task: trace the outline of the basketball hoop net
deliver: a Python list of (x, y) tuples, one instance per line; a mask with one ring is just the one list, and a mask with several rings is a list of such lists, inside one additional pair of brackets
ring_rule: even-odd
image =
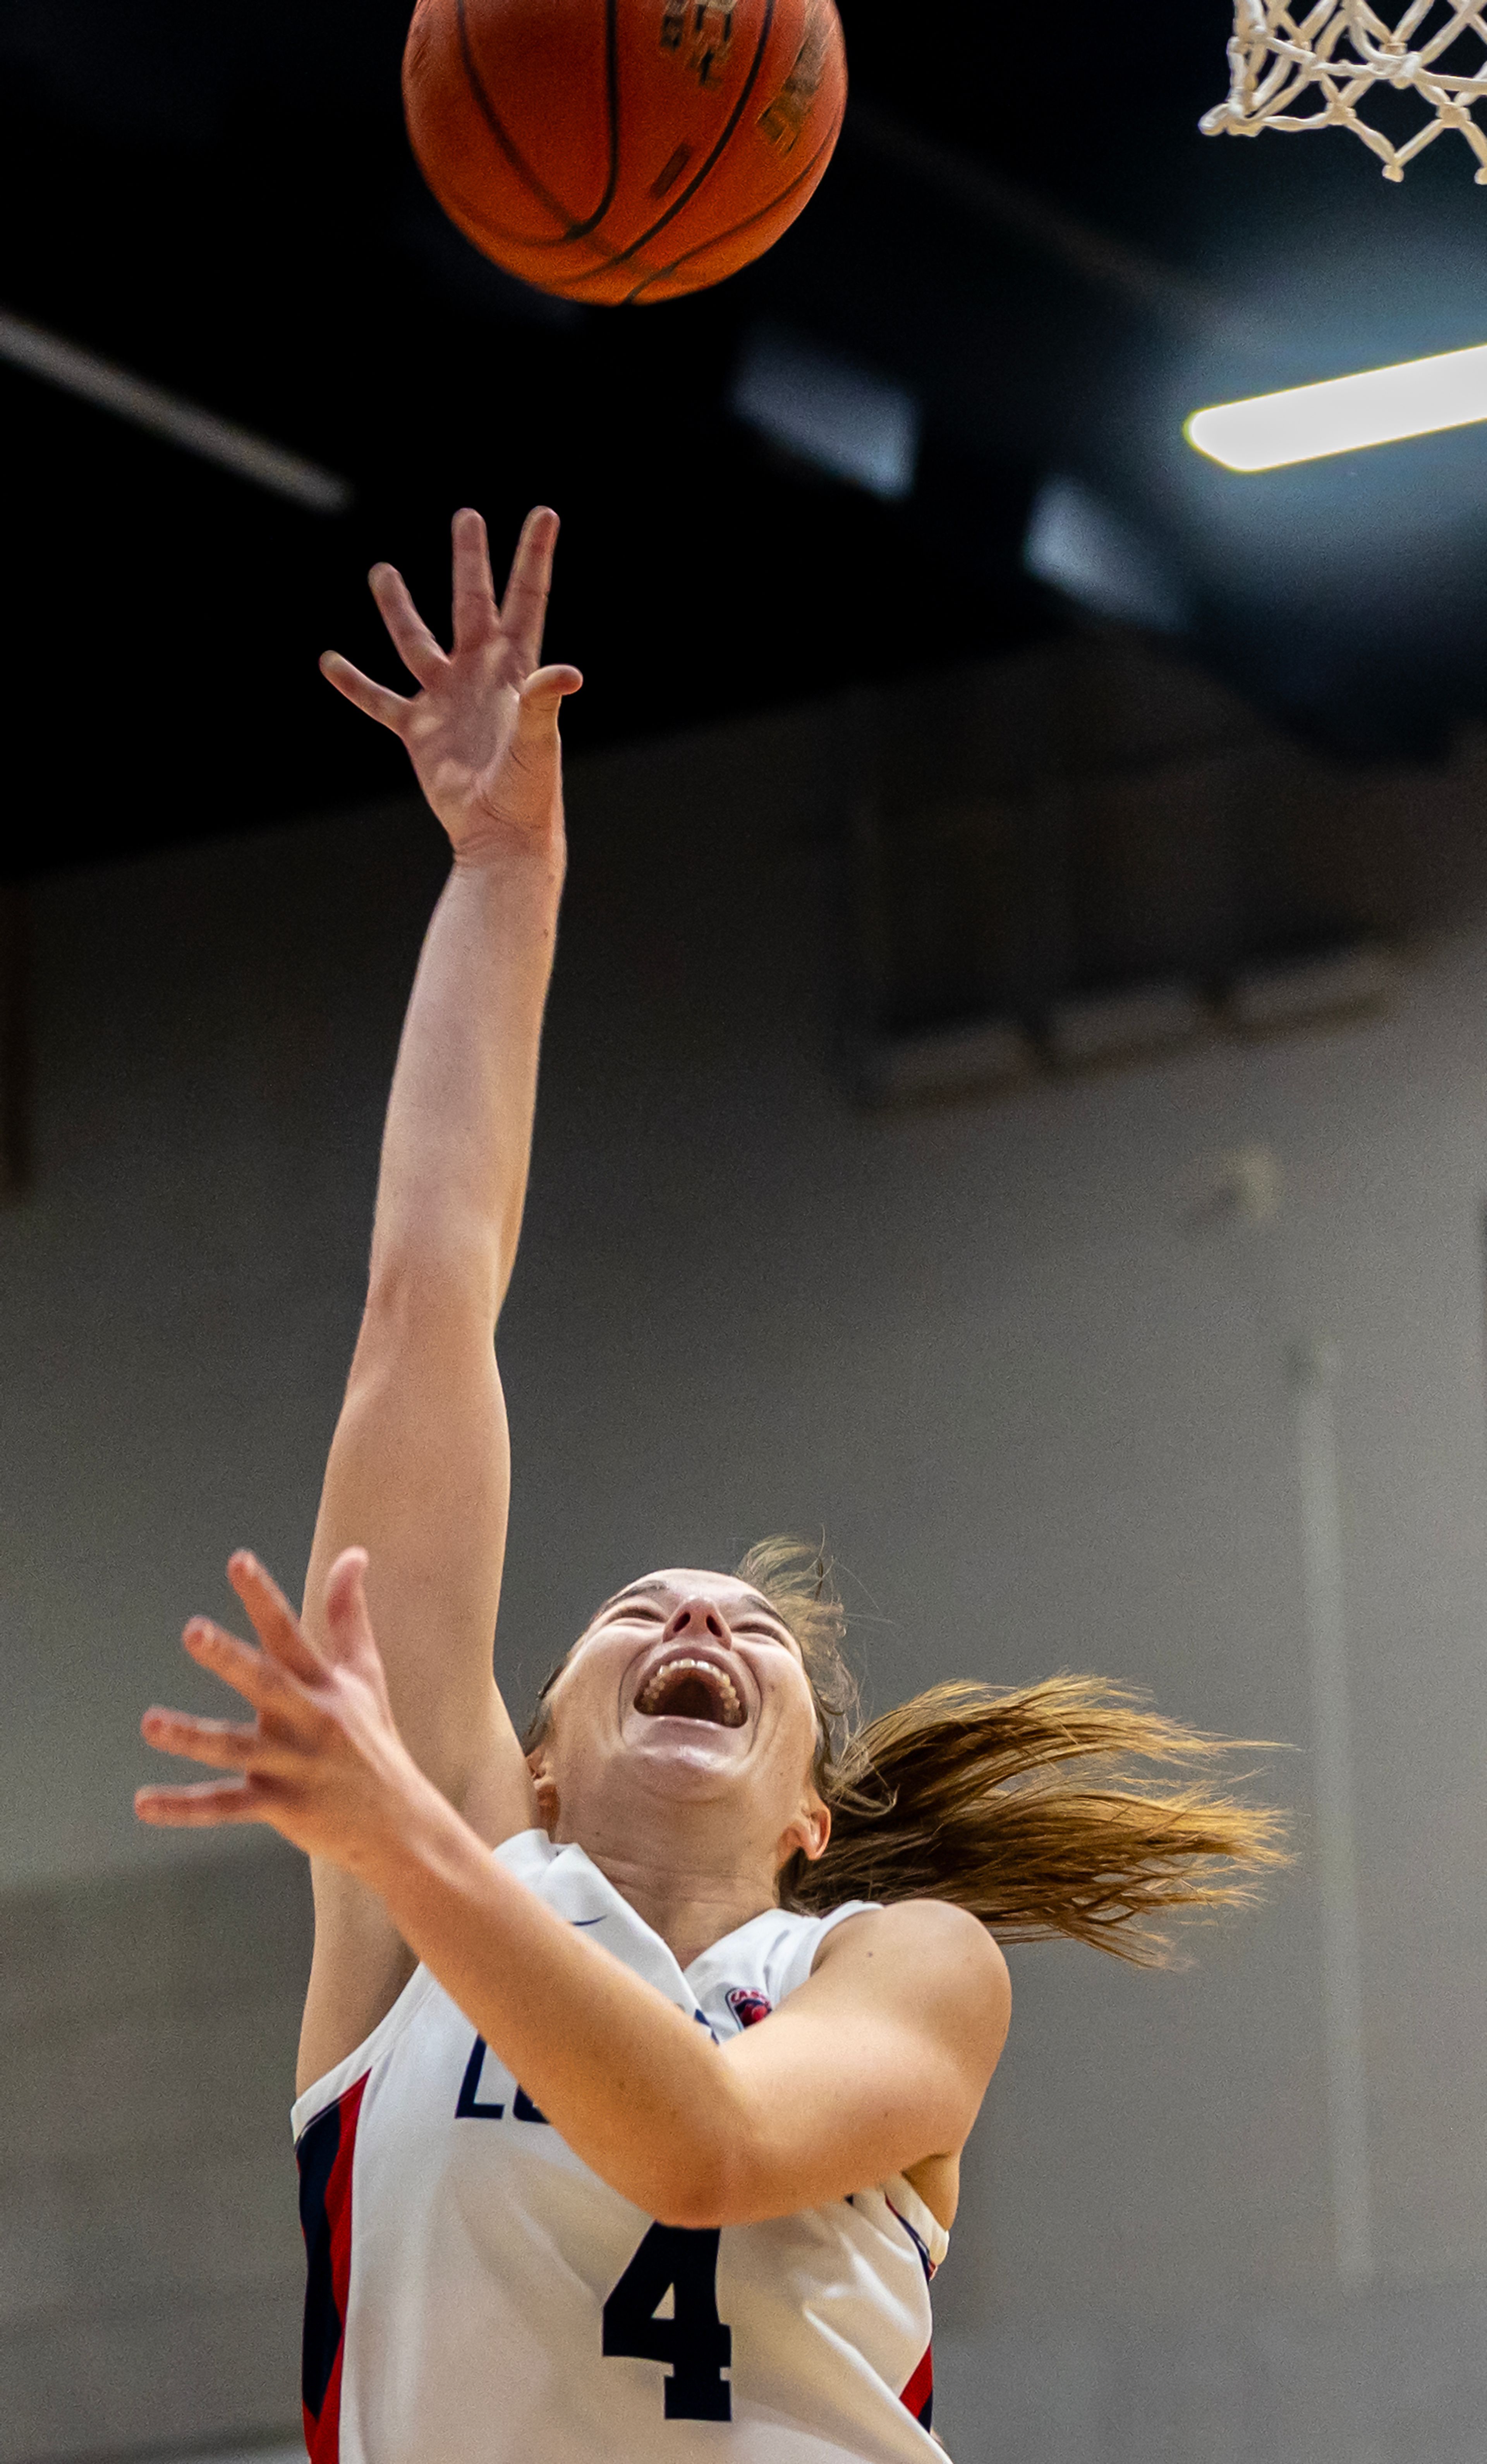
[[(1487, 100), (1487, 0), (1413, 0), (1391, 26), (1367, 0), (1316, 0), (1309, 9), (1294, 0), (1236, 0), (1236, 29), (1228, 49), (1231, 73), (1230, 96), (1199, 122), (1203, 133), (1255, 136), (1266, 127), (1301, 132), (1335, 126), (1349, 128), (1381, 159), (1385, 179), (1401, 181), (1406, 165), (1447, 128), (1464, 137), (1477, 158), (1476, 183), (1487, 186), (1487, 136), (1472, 116), (1474, 104)], [(1398, 145), (1364, 115), (1376, 88), (1412, 90), (1428, 114), (1422, 125)]]

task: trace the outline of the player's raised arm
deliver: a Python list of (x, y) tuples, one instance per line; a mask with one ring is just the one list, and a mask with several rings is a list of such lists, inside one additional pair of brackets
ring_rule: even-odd
[[(527, 1177), (541, 1019), (554, 951), (564, 851), (558, 717), (562, 697), (581, 681), (572, 668), (538, 666), (558, 517), (540, 508), (527, 517), (502, 605), (495, 604), (483, 520), (467, 509), (453, 520), (453, 648), (435, 640), (392, 567), (375, 567), (370, 583), (390, 635), (418, 690), (406, 697), (372, 681), (333, 652), (321, 662), (330, 683), (405, 742), (425, 796), (449, 837), (454, 866), (426, 937), (398, 1056), (382, 1154), (366, 1308), (328, 1464), (306, 1588), (306, 1630), (317, 1639), (328, 1568), (348, 1544), (372, 1548), (371, 1592), (397, 1726), (421, 1768), (486, 1839), (496, 1840), (533, 1820), (531, 1781), (491, 1669), (509, 1500), (509, 1439), (492, 1337), (515, 1255)], [(350, 2050), (382, 2014), (413, 1965), (383, 1909), (354, 1880), (317, 1863), (316, 1951), (300, 2061), (310, 2077)]]

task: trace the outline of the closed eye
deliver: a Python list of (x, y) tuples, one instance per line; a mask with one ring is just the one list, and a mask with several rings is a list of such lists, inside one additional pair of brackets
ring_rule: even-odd
[[(798, 1659), (801, 1657), (798, 1644), (788, 1631), (757, 1617), (730, 1620), (733, 1634), (759, 1639), (785, 1650)], [(632, 1599), (616, 1603), (603, 1621), (607, 1624), (646, 1621), (664, 1625), (671, 1614), (670, 1608), (642, 1599)]]
[(733, 1627), (733, 1633), (754, 1636), (798, 1656), (798, 1648), (793, 1638), (774, 1627), (758, 1622), (735, 1622)]

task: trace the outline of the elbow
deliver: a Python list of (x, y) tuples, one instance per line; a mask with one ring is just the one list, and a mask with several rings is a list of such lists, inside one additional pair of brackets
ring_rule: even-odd
[(690, 2232), (716, 2230), (737, 2220), (729, 2211), (724, 2202), (681, 2188), (675, 2195), (655, 2203), (656, 2221), (669, 2227)]
[(759, 2205), (771, 2140), (752, 2099), (710, 2040), (697, 2049), (702, 2060), (689, 2093), (651, 2113), (647, 2126), (629, 2141), (634, 2171), (626, 2181), (610, 2178), (614, 2186), (666, 2227), (689, 2231), (709, 2231), (754, 2220), (769, 2209)]
[(771, 2172), (745, 2131), (711, 2130), (691, 2145), (669, 2148), (645, 2201), (658, 2222), (688, 2231), (713, 2230), (749, 2223), (785, 2211), (770, 2199)]
[(422, 1240), (380, 1246), (374, 1253), (358, 1349), (359, 1356), (375, 1360), (405, 1350), (410, 1342), (422, 1348), (449, 1325), (464, 1327), (471, 1320), (493, 1327), (503, 1283), (501, 1265), (490, 1236), (479, 1224), (442, 1225)]
[(664, 2177), (656, 2182), (648, 2205), (658, 2223), (688, 2231), (714, 2230), (733, 2221), (726, 2167), (710, 2152), (698, 2151), (695, 2155), (667, 2163)]

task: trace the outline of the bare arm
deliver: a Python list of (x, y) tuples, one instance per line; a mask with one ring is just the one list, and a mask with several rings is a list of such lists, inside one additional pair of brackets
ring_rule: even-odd
[[(329, 679), (365, 713), (398, 732), (451, 844), (455, 863), (426, 935), (399, 1051), (382, 1154), (366, 1309), (330, 1455), (306, 1585), (306, 1631), (317, 1638), (328, 1570), (346, 1545), (368, 1545), (376, 1557), (373, 1589), (394, 1716), (415, 1763), (487, 1840), (496, 1840), (534, 1819), (530, 1779), (491, 1668), (509, 1501), (509, 1443), (492, 1336), (514, 1260), (527, 1177), (541, 1018), (553, 956), (564, 854), (557, 713), (576, 672), (537, 667), (557, 517), (540, 511), (527, 520), (502, 609), (494, 605), (483, 522), (467, 511), (454, 518), (454, 648), (447, 654), (428, 632), (392, 568), (377, 567), (371, 583), (393, 640), (421, 691), (407, 699), (373, 683), (332, 653), (322, 663)], [(301, 2046), (301, 2080), (317, 2076), (354, 2046), (388, 2007), (414, 1964), (384, 1906), (354, 1877), (316, 1860), (316, 1947)]]
[(284, 1601), (251, 1559), (234, 1559), (231, 1575), (265, 1645), (258, 1653), (203, 1619), (186, 1628), (187, 1649), (245, 1696), (258, 1716), (247, 1727), (151, 1711), (143, 1727), (151, 1744), (238, 1774), (232, 1781), (141, 1793), (144, 1818), (180, 1824), (259, 1819), (356, 1875), (576, 2152), (612, 2187), (661, 2221), (693, 2227), (749, 2222), (820, 2204), (961, 2149), (1005, 2039), (1010, 1995), (1002, 1955), (973, 1918), (958, 1909), (919, 1902), (855, 1919), (829, 1939), (813, 1977), (773, 2016), (721, 2049), (641, 1978), (558, 1917), (491, 1857), (480, 1837), (418, 1771), (396, 1732), (364, 1600), (362, 1556), (352, 1551), (334, 1568), (326, 1599), (326, 1656), (313, 1652)]

